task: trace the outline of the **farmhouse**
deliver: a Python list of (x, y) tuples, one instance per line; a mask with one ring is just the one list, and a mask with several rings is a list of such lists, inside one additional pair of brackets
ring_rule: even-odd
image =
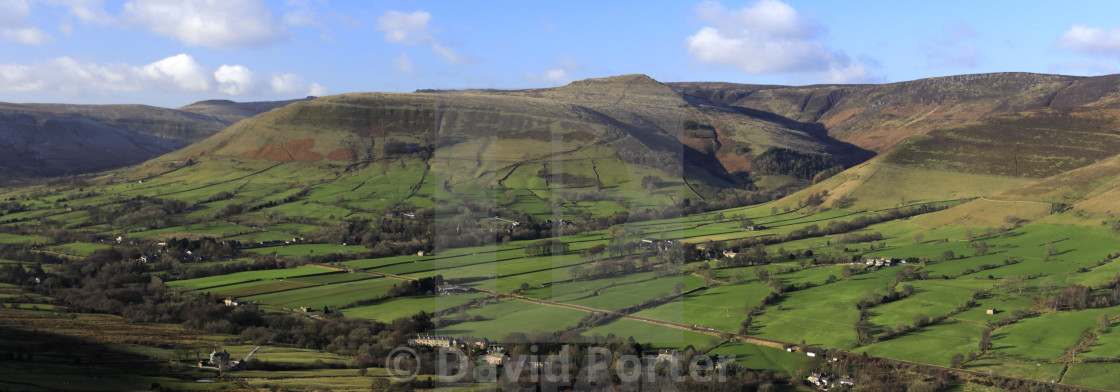
[(661, 349), (658, 353), (656, 360), (660, 362), (661, 361), (671, 361), (675, 359), (678, 355), (678, 351), (673, 349)]
[(652, 238), (643, 238), (639, 244), (639, 247), (646, 248), (654, 248), (662, 251), (670, 249), (678, 244), (680, 242), (673, 240), (664, 240)]
[(991, 315), (993, 315), (997, 313), (997, 310), (994, 308), (989, 308), (986, 310), (986, 314)]
[(460, 341), (457, 339), (445, 336), (417, 335), (410, 335), (407, 341), (409, 345), (431, 347), (455, 347), (460, 345)]
[(464, 338), (460, 339), (460, 343), (464, 345), (469, 347), (473, 347), (478, 349), (485, 350), (490, 347), (490, 341), (486, 338)]
[(437, 295), (459, 295), (468, 294), (474, 292), (473, 289), (457, 285), (445, 284), (437, 287)]
[(908, 260), (904, 259), (900, 259), (884, 257), (879, 258), (868, 258), (865, 263), (868, 266), (882, 267), (891, 266), (899, 264), (906, 264)]
[(242, 303), (235, 298), (233, 297), (228, 297), (224, 300), (224, 304), (227, 306), (232, 306), (237, 307), (235, 306), (240, 306)]
[(501, 366), (505, 364), (508, 360), (508, 356), (504, 354), (499, 352), (500, 353), (492, 353), (484, 355), (481, 359), (485, 363), (490, 365)]

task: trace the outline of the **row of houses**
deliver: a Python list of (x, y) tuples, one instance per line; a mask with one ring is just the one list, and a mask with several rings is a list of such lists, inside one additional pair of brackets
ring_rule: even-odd
[(436, 295), (461, 295), (468, 294), (476, 292), (476, 289), (455, 285), (450, 284), (446, 284), (437, 287)]
[(680, 244), (680, 242), (676, 240), (665, 240), (653, 238), (645, 238), (637, 245), (641, 248), (650, 249), (656, 249), (662, 251), (668, 250)]
[(864, 264), (867, 266), (884, 267), (907, 263), (907, 259), (903, 259), (884, 257), (878, 258), (870, 258), (866, 259)]
[(492, 353), (504, 351), (504, 347), (490, 341), (486, 338), (455, 338), (447, 336), (431, 335), (410, 335), (407, 340), (407, 344), (411, 346), (424, 347), (447, 348), (457, 348), (464, 349), (469, 348), (474, 349), (485, 350)]

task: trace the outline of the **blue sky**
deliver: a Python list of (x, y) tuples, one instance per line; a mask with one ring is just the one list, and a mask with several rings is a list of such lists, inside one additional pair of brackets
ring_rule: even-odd
[(885, 83), (956, 74), (1011, 71), (1089, 75), (1116, 73), (1120, 58), (1120, 3), (1108, 1), (1058, 2), (989, 1), (889, 2), (771, 0), (678, 2), (600, 1), (531, 2), (516, 1), (164, 0), (0, 0), (0, 102), (141, 103), (174, 108), (204, 99), (269, 100), (363, 91), (407, 92), (423, 88), (527, 88), (556, 86), (580, 79), (641, 72), (662, 81), (720, 81), (764, 84)]

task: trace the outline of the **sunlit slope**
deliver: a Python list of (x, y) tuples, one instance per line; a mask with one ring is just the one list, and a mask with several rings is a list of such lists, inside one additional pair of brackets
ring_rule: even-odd
[(984, 223), (1001, 222), (1008, 216), (1028, 219), (1051, 213), (1051, 205), (1085, 204), (1082, 208), (1095, 213), (1106, 213), (1114, 208), (1109, 204), (1114, 175), (1114, 155), (1120, 152), (1120, 125), (1115, 121), (1116, 109), (1040, 109), (939, 130), (911, 138), (865, 164), (856, 166), (777, 203), (784, 207), (796, 208), (806, 203), (809, 195), (827, 193), (822, 204), (827, 207), (873, 209), (927, 201), (972, 198), (984, 198), (931, 216), (954, 216), (941, 223), (971, 220)]
[(1105, 107), (1115, 105), (1118, 99), (1114, 93), (1120, 85), (1120, 76), (1112, 75), (1085, 78), (1081, 77), (1024, 73), (990, 73), (941, 77), (878, 85), (771, 86), (724, 83), (674, 83), (670, 85), (686, 94), (729, 105), (773, 114), (797, 122), (818, 125), (831, 136), (866, 149), (884, 152), (909, 137), (1002, 115), (1042, 108), (1087, 107)]

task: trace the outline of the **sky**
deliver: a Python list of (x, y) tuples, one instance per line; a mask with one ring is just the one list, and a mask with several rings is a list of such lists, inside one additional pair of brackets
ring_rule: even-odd
[(1119, 72), (1120, 45), (1120, 1), (1041, 2), (1021, 1), (839, 1), (825, 0), (671, 1), (667, 2), (570, 0), (562, 2), (499, 1), (185, 0), (0, 0), (0, 101), (99, 104), (137, 103), (174, 108), (210, 98), (243, 101), (277, 100), (353, 92), (410, 92), (419, 89), (497, 88), (512, 89), (560, 86), (575, 80), (641, 72), (663, 82), (712, 81), (759, 84), (890, 83), (930, 77), (989, 72), (1029, 72), (1092, 76)]

